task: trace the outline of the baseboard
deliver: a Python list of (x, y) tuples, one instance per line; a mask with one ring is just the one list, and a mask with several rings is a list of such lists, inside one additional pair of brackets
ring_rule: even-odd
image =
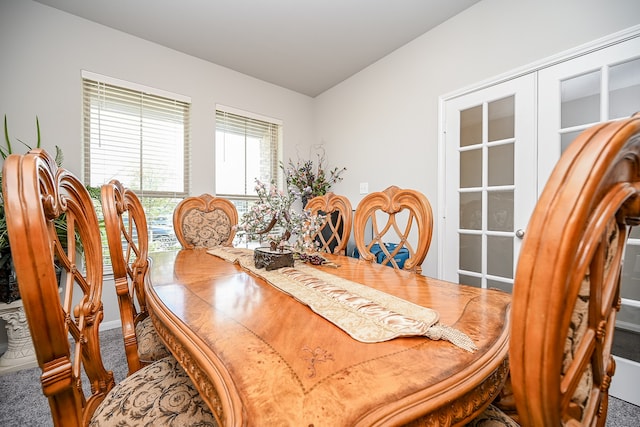
[(616, 370), (612, 380), (609, 392), (611, 396), (615, 397), (640, 407), (640, 396), (638, 392), (637, 386), (640, 382), (640, 363), (615, 356), (614, 357), (616, 364)]
[(100, 325), (99, 329), (100, 331), (104, 331), (119, 328), (121, 327), (121, 320), (112, 320), (114, 321), (102, 322)]

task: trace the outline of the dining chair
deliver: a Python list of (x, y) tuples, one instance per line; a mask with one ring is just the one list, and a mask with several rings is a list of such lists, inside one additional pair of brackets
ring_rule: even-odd
[[(102, 243), (96, 211), (87, 189), (71, 172), (57, 166), (52, 156), (42, 149), (35, 149), (24, 155), (12, 154), (4, 162), (2, 187), (8, 232), (17, 279), (39, 366), (42, 372), (40, 378), (43, 394), (47, 397), (54, 426), (155, 425), (216, 425), (216, 420), (185, 372), (173, 357), (168, 357), (145, 367), (116, 384), (112, 372), (105, 369), (100, 352), (99, 327), (103, 317), (102, 289), (103, 283)], [(66, 225), (66, 236), (57, 233), (54, 222)], [(56, 275), (56, 263), (63, 271), (60, 289)]]
[(227, 199), (216, 197), (206, 193), (199, 196), (193, 196), (185, 198), (176, 206), (173, 216), (174, 229), (178, 240), (184, 249), (207, 248), (218, 246), (232, 246), (236, 231), (235, 227), (238, 222), (238, 214), (235, 205)]
[(149, 263), (149, 248), (148, 227), (144, 208), (134, 191), (124, 187), (119, 180), (115, 179), (101, 187), (101, 198), (103, 215), (121, 320), (126, 356), (130, 375), (143, 366), (171, 355), (154, 329), (147, 308), (144, 287), (148, 279)]
[(350, 202), (347, 197), (328, 192), (325, 195), (317, 196), (309, 200), (305, 208), (315, 215), (320, 214), (326, 215), (324, 223), (314, 238), (319, 244), (319, 251), (343, 255), (345, 254), (352, 226), (352, 207)]
[[(596, 125), (583, 132), (568, 147), (553, 171), (533, 211), (522, 245), (514, 280), (509, 354), (511, 383), (518, 421), (522, 426), (605, 425), (608, 403), (608, 390), (616, 367), (612, 352), (616, 315), (621, 303), (620, 282), (625, 246), (631, 226), (640, 225), (640, 113), (628, 119)], [(483, 426), (489, 420), (506, 425), (516, 425), (493, 406), (470, 425)]]
[[(396, 268), (421, 273), (422, 269), (421, 265), (425, 258), (430, 246), (433, 228), (433, 217), (431, 205), (426, 197), (418, 191), (410, 189), (402, 189), (396, 186), (391, 186), (383, 191), (370, 193), (361, 200), (356, 209), (354, 217), (354, 238), (359, 256), (364, 259), (372, 262), (376, 262)], [(373, 237), (371, 241), (365, 241), (366, 227), (372, 227)], [(400, 259), (404, 251), (407, 256)]]

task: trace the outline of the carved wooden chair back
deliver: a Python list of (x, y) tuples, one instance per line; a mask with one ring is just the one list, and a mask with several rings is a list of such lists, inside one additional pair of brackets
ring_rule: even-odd
[(309, 200), (305, 208), (313, 214), (317, 214), (321, 213), (326, 215), (325, 222), (320, 231), (315, 237), (319, 244), (319, 251), (344, 255), (348, 244), (352, 226), (352, 207), (350, 201), (345, 196), (337, 195), (332, 192), (329, 192), (324, 195), (315, 197)]
[[(84, 425), (97, 405), (114, 385), (113, 373), (104, 369), (98, 344), (98, 326), (104, 314), (101, 299), (103, 270), (102, 259), (102, 247), (98, 221), (91, 198), (83, 184), (68, 172), (57, 167), (53, 158), (43, 150), (33, 150), (25, 155), (10, 155), (5, 161), (3, 168), (3, 190), (9, 239), (21, 297), (33, 340), (38, 363), (42, 371), (41, 381), (44, 394), (48, 397), (55, 424)], [(92, 385), (91, 397), (85, 399), (79, 377), (83, 365)], [(67, 236), (58, 235), (53, 221), (64, 222), (67, 226)], [(64, 280), (61, 295), (56, 274), (56, 266), (62, 267)], [(73, 301), (75, 296), (80, 303), (74, 306)], [(69, 336), (74, 346), (69, 345)]]
[(549, 179), (532, 215), (523, 244), (515, 278), (513, 297), (512, 336), (510, 344), (511, 377), (519, 415), (524, 425), (556, 425), (574, 420), (586, 425), (605, 424), (609, 385), (616, 366), (611, 354), (616, 314), (620, 305), (620, 276), (624, 250), (630, 226), (639, 224), (640, 215), (640, 114), (629, 119), (598, 125), (586, 130), (568, 147)]
[(113, 180), (101, 187), (102, 206), (112, 268), (120, 312), (125, 350), (130, 375), (143, 366), (165, 357), (170, 354), (156, 333), (148, 314), (145, 297), (145, 283), (148, 279), (149, 262), (148, 255), (149, 250), (148, 227), (144, 209), (135, 192), (126, 188), (117, 180)]
[[(427, 254), (431, 242), (433, 227), (433, 219), (432, 208), (426, 196), (415, 190), (398, 188), (397, 186), (391, 186), (383, 191), (371, 193), (363, 198), (356, 208), (354, 222), (354, 238), (359, 255), (365, 260), (376, 261), (376, 256), (372, 251), (373, 245), (378, 245), (383, 254), (379, 263), (399, 269), (398, 263), (395, 258), (404, 247), (408, 252), (408, 257), (404, 263), (403, 269), (421, 274), (422, 269), (421, 265)], [(365, 241), (367, 223), (371, 223), (373, 238), (369, 243)], [(394, 243), (398, 245), (388, 249), (385, 243)], [(410, 238), (411, 234), (415, 234), (415, 238)], [(406, 218), (400, 219), (406, 213)]]
[(509, 356), (513, 394), (519, 423), (525, 426), (579, 425), (604, 426), (607, 414), (609, 386), (616, 367), (611, 352), (617, 311), (620, 306), (620, 278), (625, 246), (631, 226), (640, 224), (640, 113), (631, 118), (597, 125), (583, 132), (567, 149), (553, 171), (532, 214), (522, 246), (514, 282)]
[[(40, 380), (43, 392), (48, 399), (54, 426), (68, 427), (118, 425), (167, 425), (171, 422), (181, 425), (214, 425), (215, 419), (185, 372), (173, 357), (168, 357), (144, 368), (115, 385), (113, 372), (105, 370), (101, 356), (99, 340), (99, 327), (103, 317), (102, 291), (103, 279), (102, 243), (97, 215), (91, 197), (81, 181), (71, 173), (57, 166), (52, 156), (44, 150), (36, 149), (24, 155), (12, 154), (4, 162), (2, 187), (8, 234), (19, 288), (39, 367), (43, 371)], [(66, 234), (57, 232), (54, 223), (66, 225)], [(63, 280), (59, 289), (56, 267), (61, 267)], [(144, 401), (144, 405), (131, 404)]]
[(187, 197), (176, 206), (173, 216), (173, 222), (176, 235), (182, 247), (187, 249), (200, 248), (207, 248), (217, 246), (232, 246), (236, 231), (234, 227), (238, 222), (238, 214), (234, 204), (226, 199), (213, 196), (209, 194), (203, 194), (199, 196)]

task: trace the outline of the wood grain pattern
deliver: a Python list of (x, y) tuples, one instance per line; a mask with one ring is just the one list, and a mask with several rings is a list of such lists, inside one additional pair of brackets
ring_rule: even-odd
[(469, 353), (447, 342), (418, 337), (395, 339), (384, 343), (368, 344), (358, 342), (299, 302), (236, 266), (198, 249), (153, 254), (148, 300), (151, 316), (160, 335), (186, 369), (224, 426), (256, 425), (343, 426), (401, 425), (426, 416), (420, 425), (461, 424), (483, 410), (499, 391), (507, 372), (505, 361), (508, 347), (508, 314), (511, 297), (497, 290), (483, 290), (445, 282), (351, 258), (326, 254), (328, 258), (341, 266), (331, 272), (345, 278), (374, 287), (399, 297), (438, 310), (442, 323), (453, 326), (469, 335), (480, 348), (476, 353)]

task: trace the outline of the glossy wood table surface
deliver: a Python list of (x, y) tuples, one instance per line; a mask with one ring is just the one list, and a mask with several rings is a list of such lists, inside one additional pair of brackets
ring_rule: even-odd
[(421, 337), (399, 338), (383, 343), (368, 344), (357, 341), (301, 303), (235, 265), (198, 249), (152, 254), (151, 280), (147, 285), (147, 300), (153, 322), (162, 338), (185, 369), (223, 426), (380, 426), (401, 425), (413, 421), (412, 425), (449, 425), (462, 424), (481, 412), (500, 390), (507, 373), (509, 295), (496, 290), (484, 290), (445, 282), (347, 257), (326, 256), (338, 264), (340, 268), (318, 267), (324, 270), (438, 311), (442, 323), (457, 328), (471, 337), (479, 348), (473, 354), (446, 342)]

